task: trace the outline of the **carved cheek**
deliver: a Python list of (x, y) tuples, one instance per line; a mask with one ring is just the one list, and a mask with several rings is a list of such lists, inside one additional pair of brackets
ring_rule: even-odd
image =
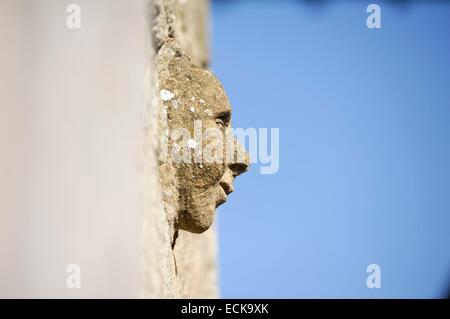
[[(207, 134), (208, 129), (213, 127), (210, 125), (206, 125), (203, 136), (202, 147), (202, 163), (196, 164), (195, 167), (195, 172), (204, 187), (211, 187), (217, 185), (217, 184), (225, 173), (225, 168), (223, 154), (223, 149), (224, 145), (222, 140), (223, 138), (222, 134), (219, 136), (215, 134)], [(215, 131), (220, 133), (220, 130), (215, 130)]]
[(206, 137), (203, 141), (202, 145), (203, 147), (202, 162), (194, 165), (194, 170), (197, 182), (202, 184), (204, 188), (205, 187), (210, 187), (216, 185), (221, 179), (225, 172), (225, 166), (223, 162), (223, 156), (220, 156), (222, 149), (222, 143), (211, 137)]
[(223, 165), (213, 164), (202, 164), (202, 168), (196, 167), (194, 176), (195, 174), (194, 182), (197, 187), (206, 189), (217, 185), (225, 172)]

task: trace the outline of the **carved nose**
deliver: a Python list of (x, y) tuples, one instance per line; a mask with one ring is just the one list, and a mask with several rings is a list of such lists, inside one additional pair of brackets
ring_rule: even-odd
[(230, 168), (233, 172), (234, 176), (238, 176), (247, 171), (249, 167), (250, 166), (245, 163), (235, 163), (230, 165)]
[(233, 183), (234, 177), (234, 173), (229, 170), (228, 169), (220, 181), (220, 185), (224, 190), (227, 195), (228, 195), (234, 191)]

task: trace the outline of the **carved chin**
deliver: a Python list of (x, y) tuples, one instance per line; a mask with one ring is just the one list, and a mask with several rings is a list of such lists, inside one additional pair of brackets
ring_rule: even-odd
[(226, 194), (220, 186), (216, 186), (206, 191), (191, 194), (190, 203), (189, 207), (179, 212), (178, 221), (178, 228), (184, 230), (194, 233), (202, 233), (209, 229), (214, 221), (216, 207), (225, 202), (226, 200)]

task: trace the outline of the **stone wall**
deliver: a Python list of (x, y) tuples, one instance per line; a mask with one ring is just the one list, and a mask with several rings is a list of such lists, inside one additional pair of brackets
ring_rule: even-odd
[[(154, 180), (157, 162), (147, 166), (149, 171), (145, 174), (146, 188), (150, 195), (143, 233), (143, 238), (144, 253), (143, 257), (144, 281), (142, 292), (143, 297), (177, 297), (200, 298), (214, 298), (218, 296), (217, 281), (216, 250), (216, 232), (214, 227), (201, 234), (194, 234), (181, 230), (176, 230), (174, 225), (177, 213), (176, 178), (172, 166), (159, 162), (159, 180)], [(208, 0), (155, 0), (152, 7), (153, 23), (151, 30), (153, 37), (154, 56), (167, 38), (175, 39), (189, 56), (193, 64), (206, 68), (209, 63), (208, 40), (208, 27), (209, 5)], [(149, 142), (158, 141), (167, 129), (167, 114), (159, 98), (158, 76), (154, 72), (152, 82), (154, 83), (152, 100), (150, 104), (153, 111), (150, 115), (152, 122), (149, 126)], [(155, 144), (148, 147), (156, 150), (156, 157), (159, 158), (163, 150)]]
[[(211, 229), (202, 234), (193, 234), (176, 229), (177, 209), (176, 186), (178, 182), (172, 167), (162, 160), (160, 138), (167, 129), (167, 114), (159, 97), (158, 78), (155, 58), (162, 43), (169, 37), (178, 41), (194, 63), (206, 68), (208, 64), (207, 34), (208, 2), (204, 0), (81, 0), (73, 1), (47, 0), (2, 0), (0, 4), (0, 40), (3, 49), (0, 53), (0, 145), (0, 189), (3, 196), (0, 204), (0, 298), (172, 298), (176, 297), (203, 298), (217, 297), (216, 254), (215, 229)], [(69, 16), (68, 6), (75, 2), (80, 9), (80, 28), (68, 28), (66, 22)], [(75, 276), (80, 277), (80, 285), (74, 287), (67, 283)], [(81, 272), (71, 273), (74, 264)]]

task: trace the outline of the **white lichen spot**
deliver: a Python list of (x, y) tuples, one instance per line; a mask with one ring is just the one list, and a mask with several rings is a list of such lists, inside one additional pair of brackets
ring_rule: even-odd
[(205, 104), (205, 101), (202, 99), (199, 100), (199, 101), (201, 104)]
[(187, 145), (188, 147), (193, 149), (197, 147), (197, 144), (195, 140), (191, 138), (191, 140), (190, 138), (187, 142)]
[(176, 95), (171, 92), (167, 90), (163, 89), (160, 92), (160, 98), (164, 101), (168, 101), (172, 99), (172, 98)]
[(207, 116), (213, 116), (213, 112), (209, 109), (205, 109), (204, 112)]
[(195, 96), (191, 97), (191, 101), (195, 101), (195, 97), (193, 97)]
[(202, 168), (203, 168), (203, 164), (200, 164), (199, 167)]
[(178, 102), (179, 101), (175, 100), (171, 102), (173, 103), (172, 104), (173, 108), (177, 109), (179, 105), (178, 106)]
[(190, 108), (191, 112), (195, 112), (195, 110), (196, 112), (195, 107), (192, 107)]

